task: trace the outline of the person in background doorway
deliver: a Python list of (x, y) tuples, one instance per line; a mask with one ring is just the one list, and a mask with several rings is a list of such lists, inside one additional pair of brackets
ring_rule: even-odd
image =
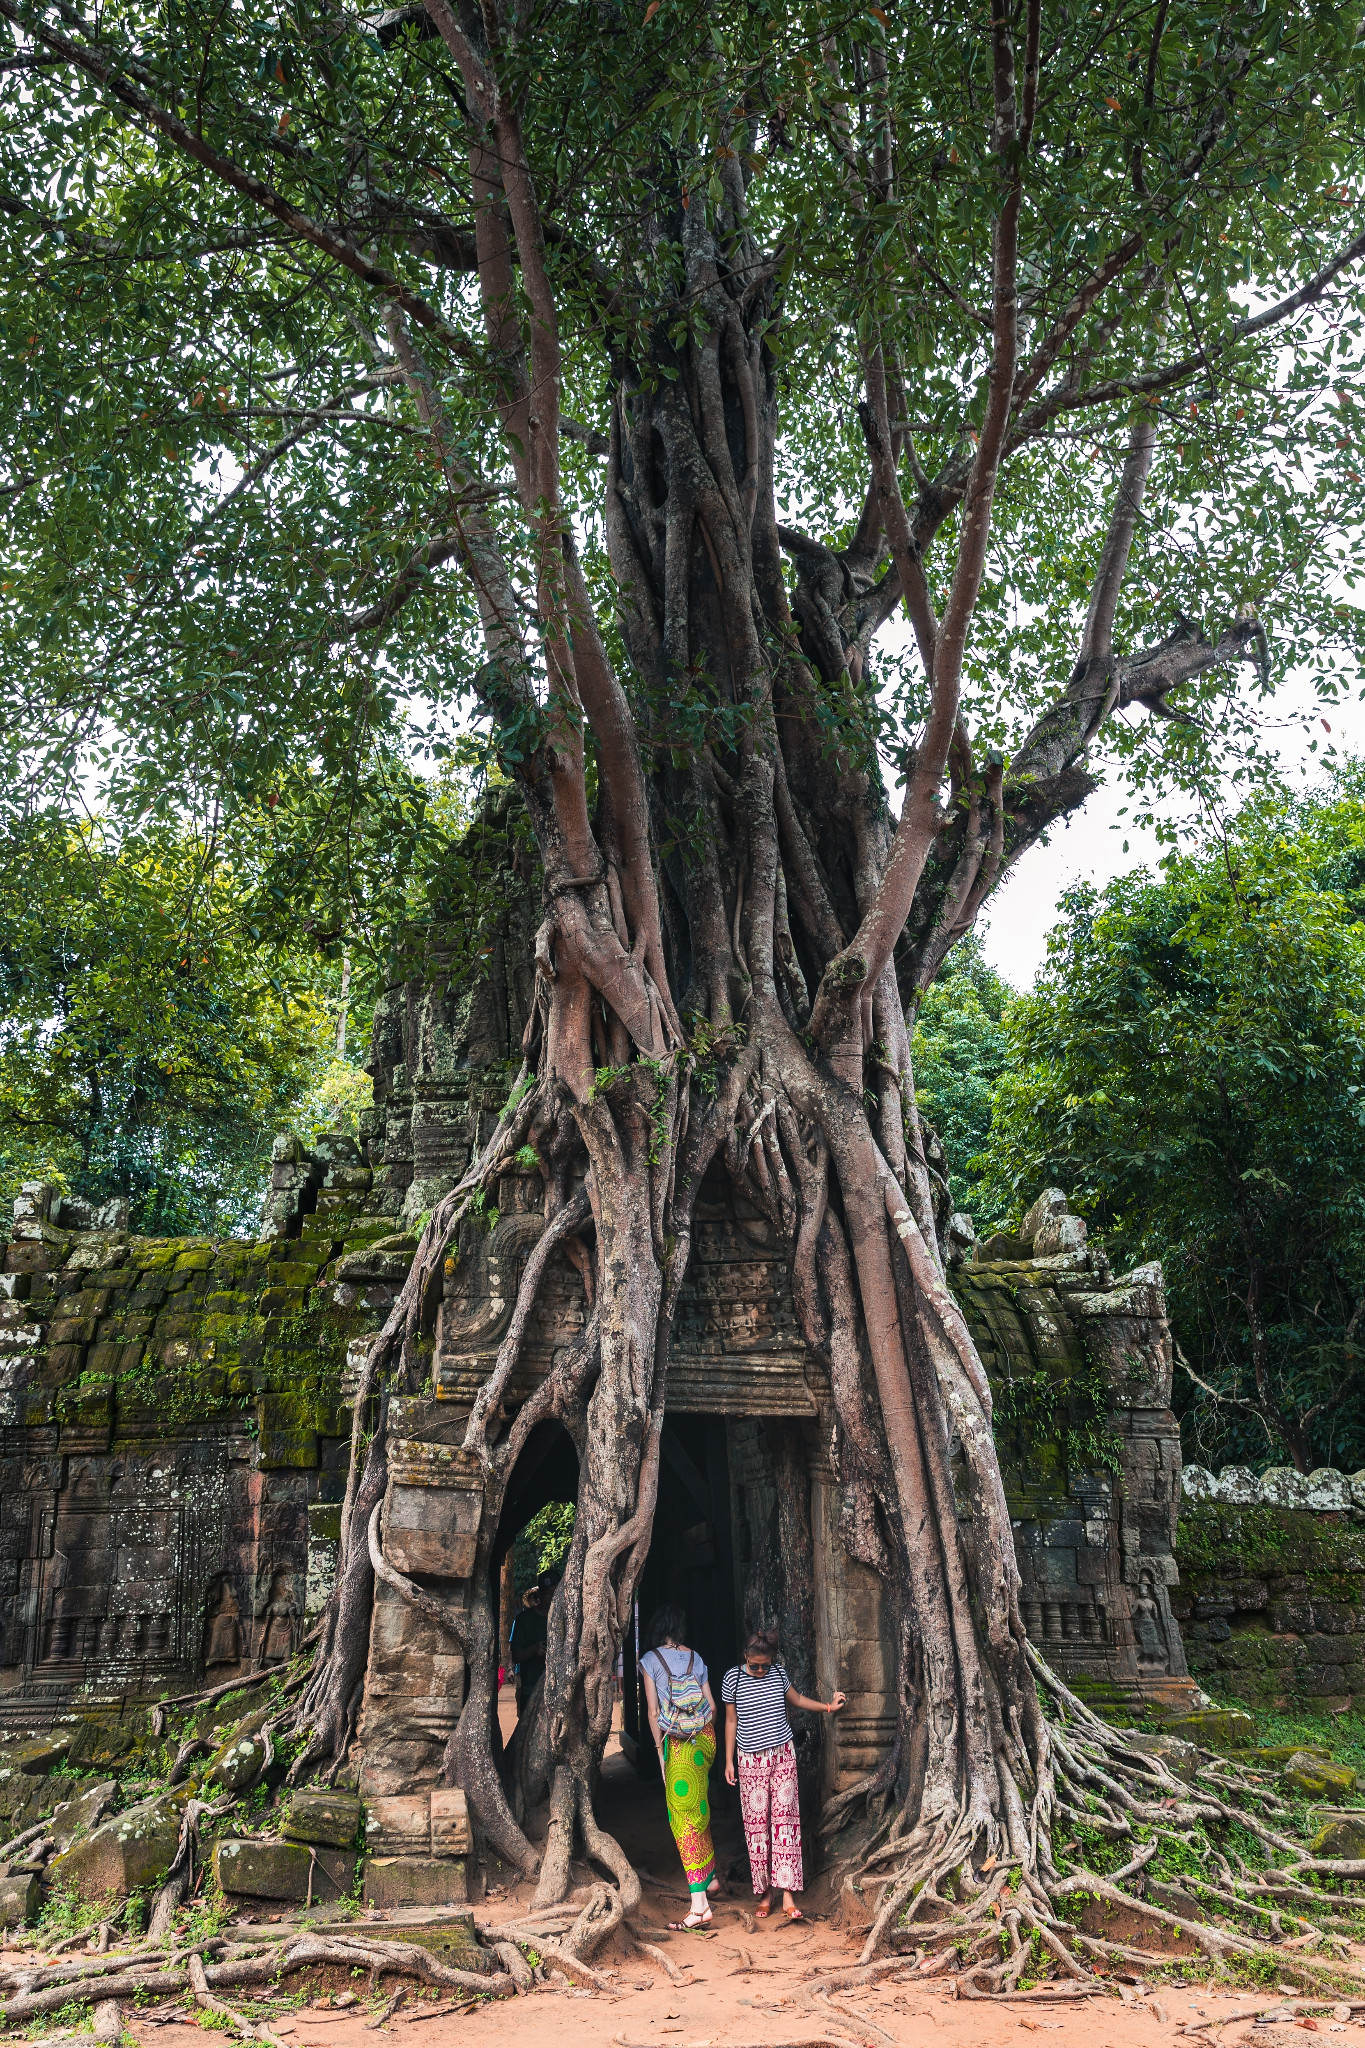
[(800, 1695), (790, 1683), (785, 1668), (777, 1660), (778, 1637), (774, 1631), (758, 1630), (747, 1639), (743, 1664), (730, 1668), (723, 1681), (722, 1697), (726, 1707), (726, 1779), (733, 1787), (738, 1782), (758, 1920), (771, 1913), (770, 1889), (782, 1888), (784, 1917), (791, 1923), (805, 1918), (791, 1895), (803, 1889), (803, 1861), (795, 1751), (786, 1709), (788, 1704), (811, 1712), (838, 1713), (846, 1702), (841, 1691), (827, 1704)]
[(646, 1696), (648, 1719), (661, 1765), (669, 1824), (682, 1862), (690, 1895), (690, 1910), (684, 1921), (668, 1923), (674, 1931), (696, 1930), (711, 1925), (710, 1895), (718, 1890), (710, 1819), (709, 1772), (716, 1755), (715, 1709), (705, 1662), (685, 1644), (686, 1619), (680, 1607), (665, 1605), (654, 1614), (647, 1633), (653, 1646), (641, 1659), (640, 1669)]
[(527, 1702), (546, 1669), (548, 1589), (539, 1584), (527, 1589), (520, 1609), (513, 1620), (509, 1638), (511, 1660), (516, 1676), (516, 1702), (519, 1717), (525, 1712)]

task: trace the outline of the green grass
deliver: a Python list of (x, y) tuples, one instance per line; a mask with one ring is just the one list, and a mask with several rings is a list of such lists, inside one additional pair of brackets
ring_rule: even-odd
[(1349, 1765), (1365, 1776), (1365, 1714), (1353, 1711), (1340, 1715), (1315, 1714), (1301, 1708), (1290, 1712), (1255, 1711), (1259, 1743), (1269, 1746), (1295, 1743), (1329, 1749), (1334, 1761)]

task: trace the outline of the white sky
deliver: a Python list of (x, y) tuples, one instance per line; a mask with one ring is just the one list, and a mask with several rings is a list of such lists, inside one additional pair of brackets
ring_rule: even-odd
[[(985, 957), (1017, 988), (1027, 988), (1044, 958), (1048, 930), (1057, 921), (1059, 897), (1076, 880), (1089, 879), (1101, 887), (1115, 876), (1143, 866), (1155, 866), (1165, 849), (1150, 832), (1140, 832), (1117, 813), (1127, 799), (1116, 777), (1096, 792), (1070, 823), (1050, 835), (1050, 844), (1036, 846), (1025, 856), (996, 899), (982, 934)], [(1318, 781), (1333, 753), (1365, 753), (1365, 705), (1357, 695), (1320, 708), (1305, 681), (1289, 676), (1263, 710), (1265, 737), (1278, 751), (1286, 782)], [(1190, 815), (1186, 806), (1171, 805), (1165, 814), (1179, 819)], [(1229, 791), (1231, 808), (1246, 797)], [(1191, 843), (1202, 836), (1191, 826)], [(1331, 726), (1330, 736), (1322, 727), (1324, 717)], [(1308, 751), (1312, 739), (1318, 741), (1316, 752)]]

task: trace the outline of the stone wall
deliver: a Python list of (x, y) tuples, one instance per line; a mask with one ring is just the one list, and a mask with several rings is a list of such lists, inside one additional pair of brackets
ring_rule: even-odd
[[(148, 1698), (258, 1668), (289, 1655), (326, 1592), (350, 1429), (339, 1395), (347, 1325), (323, 1299), (317, 1283), (339, 1251), (340, 1208), (291, 1222), (307, 1235), (261, 1242), (140, 1239), (119, 1228), (72, 1232), (53, 1190), (36, 1184), (22, 1194), (0, 1277), (0, 1719), (28, 1721), (77, 1692)], [(326, 1200), (327, 1161), (310, 1161), (315, 1204)]]
[[(1339, 1710), (1365, 1692), (1365, 1508), (1359, 1492), (1362, 1474), (1268, 1472), (1261, 1480), (1237, 1467), (1219, 1477), (1235, 1498), (1222, 1497), (1222, 1485), (1197, 1471), (1182, 1507), (1176, 1547), (1181, 1583), (1171, 1602), (1184, 1634), (1190, 1671), (1214, 1697), (1279, 1709)], [(1284, 1494), (1333, 1503), (1320, 1506), (1280, 1504)]]

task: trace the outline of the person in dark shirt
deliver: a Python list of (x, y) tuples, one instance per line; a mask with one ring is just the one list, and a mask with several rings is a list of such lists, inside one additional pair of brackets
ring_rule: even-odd
[(513, 1621), (509, 1638), (510, 1657), (516, 1676), (516, 1699), (519, 1718), (525, 1711), (527, 1702), (545, 1673), (547, 1646), (547, 1615), (551, 1589), (537, 1585), (529, 1588), (523, 1597), (523, 1605)]

